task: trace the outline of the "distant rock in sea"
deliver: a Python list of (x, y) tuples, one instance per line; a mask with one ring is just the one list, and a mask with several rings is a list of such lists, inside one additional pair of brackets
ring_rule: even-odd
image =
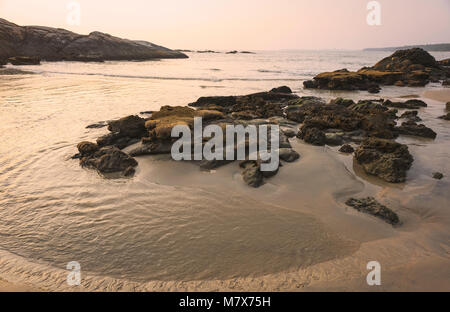
[(22, 57), (38, 59), (48, 61), (96, 61), (119, 60), (142, 60), (176, 58), (189, 58), (185, 54), (145, 41), (136, 41), (115, 37), (105, 33), (97, 32), (93, 32), (88, 35), (80, 35), (64, 29), (39, 26), (19, 26), (0, 18), (0, 60), (6, 60), (12, 57)]

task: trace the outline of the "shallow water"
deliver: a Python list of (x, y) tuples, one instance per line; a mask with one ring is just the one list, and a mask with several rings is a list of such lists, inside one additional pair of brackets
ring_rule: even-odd
[[(419, 113), (425, 123), (439, 133), (435, 141), (403, 137), (398, 140), (408, 144), (415, 160), (406, 183), (393, 187), (359, 173), (349, 157), (342, 156), (330, 148), (316, 148), (293, 140), (294, 147), (303, 155), (299, 162), (287, 165), (268, 184), (257, 190), (249, 189), (242, 183), (236, 163), (229, 165), (212, 174), (200, 172), (193, 164), (179, 164), (154, 157), (140, 157), (135, 179), (106, 180), (94, 172), (79, 168), (78, 161), (69, 159), (76, 151), (76, 144), (83, 140), (94, 140), (107, 129), (84, 129), (89, 124), (156, 109), (163, 105), (185, 105), (204, 95), (246, 94), (288, 84), (299, 95), (312, 94), (329, 98), (340, 96), (355, 98), (398, 97), (423, 94), (424, 88), (386, 88), (377, 96), (362, 92), (306, 91), (302, 89), (302, 80), (311, 78), (318, 72), (346, 67), (351, 70), (372, 64), (390, 53), (349, 51), (282, 51), (278, 52), (260, 52), (254, 55), (190, 54), (191, 59), (144, 62), (70, 63), (46, 63), (38, 67), (22, 67), (39, 73), (34, 75), (0, 77), (0, 273), (0, 279), (30, 281), (44, 288), (64, 289), (66, 263), (77, 260), (85, 273), (91, 277), (86, 282), (95, 289), (119, 289), (127, 282), (210, 280), (260, 276), (273, 273), (293, 271), (354, 254), (362, 243), (397, 237), (404, 231), (416, 232), (430, 222), (436, 225), (426, 246), (433, 246), (438, 240), (444, 251), (429, 247), (440, 257), (448, 257), (449, 194), (447, 180), (437, 181), (429, 178), (434, 169), (450, 176), (449, 160), (450, 124), (435, 117), (443, 114), (443, 102), (427, 100), (430, 106)], [(347, 197), (357, 193), (375, 195), (392, 204), (404, 222), (402, 229), (394, 229), (372, 218), (349, 211), (341, 204)], [(437, 53), (437, 59), (449, 57), (449, 53)], [(432, 84), (425, 89), (439, 89), (440, 85)]]

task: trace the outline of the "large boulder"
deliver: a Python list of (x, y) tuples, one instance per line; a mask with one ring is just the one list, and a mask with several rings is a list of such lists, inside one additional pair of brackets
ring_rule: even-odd
[(367, 174), (376, 176), (388, 182), (395, 183), (404, 182), (406, 179), (406, 173), (410, 168), (414, 159), (409, 152), (407, 146), (390, 140), (375, 138), (368, 138), (362, 142), (355, 152), (354, 156), (356, 160), (362, 167)]

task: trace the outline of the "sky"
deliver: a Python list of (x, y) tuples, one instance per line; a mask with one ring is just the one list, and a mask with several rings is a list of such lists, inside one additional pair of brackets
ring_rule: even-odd
[(74, 7), (67, 7), (71, 0), (0, 0), (0, 17), (20, 25), (37, 25), (64, 28), (78, 33), (87, 34), (93, 31), (100, 31), (124, 38), (145, 40), (174, 49), (254, 50), (303, 49), (350, 49), (450, 42), (450, 0), (379, 0), (381, 25), (368, 25), (366, 16), (374, 11), (366, 9), (370, 0), (126, 0), (77, 0), (80, 6), (79, 25), (74, 22)]

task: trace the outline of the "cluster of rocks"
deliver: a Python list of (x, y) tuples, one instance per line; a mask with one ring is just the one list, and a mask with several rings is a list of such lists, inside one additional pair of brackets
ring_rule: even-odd
[(450, 67), (447, 66), (449, 60), (438, 61), (426, 51), (420, 48), (412, 48), (414, 49), (400, 50), (380, 61), (372, 67), (366, 67), (362, 68), (356, 72), (351, 72), (346, 69), (343, 69), (332, 72), (326, 72), (318, 74), (313, 80), (305, 81), (304, 88), (311, 88), (335, 90), (365, 90), (374, 93), (379, 93), (381, 85), (409, 86), (411, 87), (424, 86), (430, 82), (446, 81), (450, 76)]
[[(142, 118), (138, 116), (129, 116), (116, 120), (107, 122), (109, 133), (97, 139), (96, 143), (83, 142), (78, 146), (79, 154), (74, 158), (79, 158), (81, 166), (97, 169), (100, 173), (118, 172), (129, 177), (135, 171), (131, 169), (135, 163), (130, 161), (133, 157), (145, 155), (170, 154), (174, 142), (178, 139), (171, 136), (173, 128), (178, 125), (187, 126), (193, 130), (195, 117), (202, 117), (202, 128), (213, 124), (225, 129), (227, 125), (240, 125), (244, 126), (253, 125), (258, 128), (263, 125), (269, 127), (276, 124), (280, 126), (278, 155), (281, 161), (280, 165), (298, 160), (300, 156), (291, 146), (288, 138), (296, 135), (297, 123), (288, 120), (283, 117), (285, 107), (288, 101), (299, 98), (287, 87), (283, 87), (264, 92), (242, 96), (200, 98), (195, 103), (191, 103), (189, 107), (180, 107), (164, 106), (158, 111), (152, 113), (150, 118)], [(261, 170), (261, 165), (265, 162), (261, 159), (249, 160), (249, 141), (245, 140), (245, 150), (247, 159), (241, 162), (243, 180), (250, 186), (257, 187), (263, 184), (265, 180), (273, 176), (278, 172), (279, 168), (269, 172)], [(218, 168), (232, 161), (225, 160), (202, 160), (197, 162), (201, 169), (208, 170)], [(122, 149), (139, 142), (137, 147), (131, 147), (127, 154), (117, 152)], [(236, 142), (233, 147), (236, 155), (238, 147)], [(266, 142), (268, 150), (271, 148), (270, 141)], [(202, 143), (206, 145), (206, 140)], [(122, 160), (126, 164), (121, 164)]]
[[(79, 157), (83, 166), (97, 169), (101, 172), (112, 172), (111, 166), (104, 167), (104, 161), (96, 160), (109, 154), (111, 158), (124, 156), (116, 151), (135, 144), (126, 155), (130, 157), (145, 155), (170, 154), (174, 142), (179, 139), (171, 136), (173, 126), (182, 125), (193, 129), (195, 117), (202, 117), (202, 127), (218, 124), (224, 131), (228, 125), (253, 125), (257, 127), (276, 125), (280, 126), (279, 147), (280, 165), (298, 160), (301, 156), (293, 149), (288, 139), (296, 137), (307, 143), (318, 146), (341, 146), (338, 151), (349, 154), (354, 153), (355, 160), (367, 174), (376, 176), (388, 182), (397, 183), (405, 181), (407, 172), (413, 161), (407, 146), (393, 141), (399, 135), (410, 135), (428, 138), (436, 138), (436, 133), (424, 125), (418, 124), (419, 118), (417, 111), (407, 111), (400, 117), (407, 120), (397, 126), (397, 107), (406, 108), (426, 107), (426, 103), (419, 100), (410, 100), (403, 103), (386, 100), (364, 100), (355, 103), (353, 100), (338, 98), (326, 103), (323, 99), (309, 96), (300, 97), (292, 93), (290, 88), (283, 86), (269, 91), (240, 96), (221, 96), (203, 97), (185, 107), (162, 106), (158, 112), (152, 112), (150, 117), (129, 116), (107, 123), (109, 133), (98, 138), (94, 148), (89, 149), (90, 153), (80, 149)], [(249, 185), (257, 187), (263, 184), (265, 180), (275, 175), (279, 168), (271, 172), (263, 172), (261, 168), (262, 160), (247, 160), (240, 164), (244, 181)], [(197, 162), (202, 169), (211, 170), (231, 162), (227, 160), (208, 161), (204, 159)], [(116, 171), (132, 174), (129, 163), (124, 166), (118, 166)], [(245, 143), (245, 151), (248, 159), (248, 139)], [(233, 146), (236, 154), (237, 145)], [(99, 128), (105, 124), (99, 123)]]

